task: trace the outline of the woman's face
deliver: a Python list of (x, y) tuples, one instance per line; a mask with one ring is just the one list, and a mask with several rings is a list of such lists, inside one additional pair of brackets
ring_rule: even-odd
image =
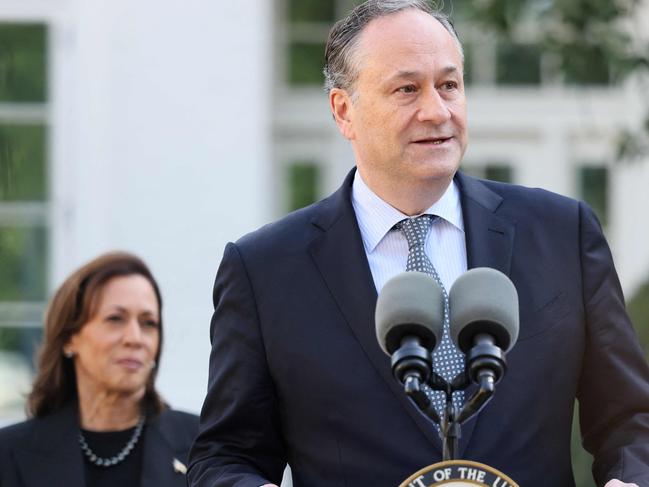
[(137, 274), (115, 277), (106, 282), (99, 295), (95, 314), (69, 341), (64, 348), (65, 353), (73, 352), (73, 356), (78, 386), (93, 394), (119, 394), (143, 396), (148, 378), (154, 366), (160, 338), (160, 327), (159, 304), (153, 287), (145, 277)]

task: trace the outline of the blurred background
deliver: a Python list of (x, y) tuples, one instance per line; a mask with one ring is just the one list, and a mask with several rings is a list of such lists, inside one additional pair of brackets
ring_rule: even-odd
[[(0, 426), (23, 419), (24, 397), (31, 385), (34, 351), (41, 334), (43, 312), (49, 296), (70, 271), (101, 252), (120, 248), (143, 256), (160, 282), (165, 303), (165, 345), (158, 384), (164, 396), (174, 407), (198, 413), (206, 387), (212, 282), (226, 242), (336, 189), (354, 162), (348, 143), (336, 131), (322, 87), (323, 49), (330, 25), (360, 2), (352, 0), (240, 0), (231, 3), (206, 0), (0, 0)], [(646, 350), (649, 343), (649, 152), (649, 46), (649, 0), (446, 0), (442, 8), (451, 13), (465, 47), (470, 143), (462, 168), (477, 176), (544, 188), (585, 200), (596, 210), (609, 239), (633, 320)], [(590, 485), (588, 456), (574, 443), (575, 470), (580, 486)]]

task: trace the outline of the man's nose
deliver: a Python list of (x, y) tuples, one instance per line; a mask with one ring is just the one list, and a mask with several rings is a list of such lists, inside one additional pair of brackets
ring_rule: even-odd
[(451, 111), (446, 102), (436, 88), (432, 88), (424, 90), (420, 99), (420, 106), (418, 112), (418, 120), (422, 122), (431, 122), (437, 125), (449, 121), (452, 115)]

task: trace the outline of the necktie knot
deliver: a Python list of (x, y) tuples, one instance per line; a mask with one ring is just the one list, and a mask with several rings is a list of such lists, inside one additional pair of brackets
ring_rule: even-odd
[(407, 241), (409, 249), (421, 246), (423, 247), (435, 217), (432, 215), (419, 215), (421, 216), (401, 220), (395, 227), (403, 233)]

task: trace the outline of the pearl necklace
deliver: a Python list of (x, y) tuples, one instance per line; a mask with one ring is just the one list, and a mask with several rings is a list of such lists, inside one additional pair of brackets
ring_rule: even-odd
[(125, 460), (137, 444), (142, 432), (144, 424), (144, 417), (141, 417), (138, 422), (132, 436), (123, 449), (111, 458), (102, 458), (97, 456), (90, 448), (82, 432), (79, 433), (79, 443), (82, 451), (89, 461), (95, 465), (102, 467), (110, 467), (118, 464)]

